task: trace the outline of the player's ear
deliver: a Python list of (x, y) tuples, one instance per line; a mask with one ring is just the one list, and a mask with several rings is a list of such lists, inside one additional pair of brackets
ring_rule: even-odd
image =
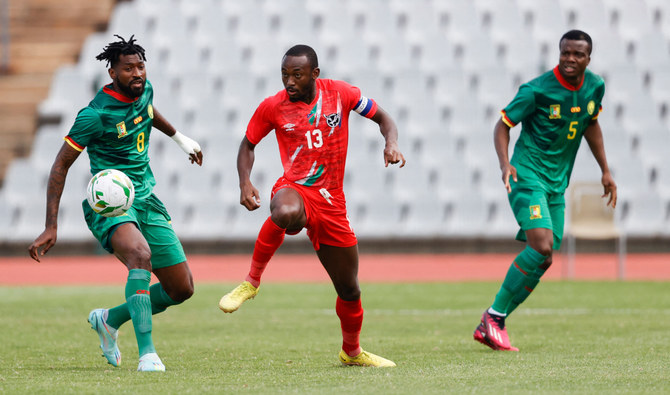
[(315, 81), (320, 75), (320, 69), (319, 67), (315, 67), (312, 71), (312, 77)]
[(108, 73), (109, 75), (112, 80), (116, 79), (116, 72), (113, 67), (111, 67), (108, 69)]

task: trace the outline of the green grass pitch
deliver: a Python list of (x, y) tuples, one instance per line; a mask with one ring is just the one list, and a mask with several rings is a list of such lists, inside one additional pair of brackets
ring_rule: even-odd
[(164, 373), (137, 373), (137, 347), (131, 325), (122, 326), (119, 339), (124, 362), (120, 368), (112, 368), (101, 355), (97, 338), (86, 321), (89, 310), (98, 307), (110, 307), (122, 300), (123, 286), (31, 287), (0, 287), (0, 393), (180, 393), (350, 393), (354, 394), (458, 393), (670, 393), (670, 291), (669, 283), (637, 282), (542, 282), (529, 300), (507, 321), (511, 340), (522, 352), (494, 352), (472, 340), (472, 333), (484, 308), (491, 302), (499, 284), (490, 283), (362, 284), (365, 319), (361, 339), (363, 348), (395, 361), (399, 367), (388, 369), (343, 367), (336, 361), (341, 339), (338, 320), (334, 312), (335, 293), (329, 284), (264, 284), (258, 296), (233, 314), (223, 314), (217, 307), (218, 299), (234, 285), (198, 284), (193, 299), (154, 318), (154, 339), (159, 353), (168, 370)]

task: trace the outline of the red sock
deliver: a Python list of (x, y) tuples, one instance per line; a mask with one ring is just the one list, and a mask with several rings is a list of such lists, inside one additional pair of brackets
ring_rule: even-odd
[(360, 299), (353, 301), (345, 301), (339, 298), (338, 295), (336, 302), (336, 312), (341, 322), (343, 341), (342, 349), (350, 356), (357, 356), (361, 351), (359, 340), (363, 319), (363, 315), (364, 311), (362, 307)]
[(261, 277), (269, 261), (282, 243), (283, 242), (286, 230), (276, 225), (269, 216), (262, 226), (255, 244), (250, 270), (246, 280), (250, 282), (254, 287), (258, 287), (260, 284)]

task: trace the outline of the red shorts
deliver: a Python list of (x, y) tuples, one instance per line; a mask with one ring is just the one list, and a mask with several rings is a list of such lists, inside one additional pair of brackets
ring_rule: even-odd
[[(315, 250), (319, 250), (321, 244), (339, 247), (350, 247), (357, 244), (357, 240), (348, 218), (346, 208), (346, 200), (342, 189), (325, 190), (325, 188), (309, 187), (297, 184), (282, 177), (277, 180), (272, 190), (272, 198), (278, 190), (285, 188), (291, 188), (297, 191), (303, 199), (307, 220), (306, 224), (307, 234), (313, 245)], [(295, 231), (287, 234), (295, 234), (300, 233)]]

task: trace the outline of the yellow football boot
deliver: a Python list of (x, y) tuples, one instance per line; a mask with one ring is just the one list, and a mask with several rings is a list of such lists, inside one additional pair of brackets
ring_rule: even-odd
[(379, 356), (363, 350), (362, 349), (361, 353), (354, 357), (350, 357), (344, 350), (341, 350), (339, 354), (339, 360), (343, 365), (354, 366), (377, 367), (395, 367), (396, 365), (394, 362)]
[(232, 291), (222, 297), (219, 303), (219, 308), (226, 313), (231, 313), (237, 310), (246, 300), (254, 298), (257, 294), (259, 289), (255, 287), (247, 281), (244, 281)]

